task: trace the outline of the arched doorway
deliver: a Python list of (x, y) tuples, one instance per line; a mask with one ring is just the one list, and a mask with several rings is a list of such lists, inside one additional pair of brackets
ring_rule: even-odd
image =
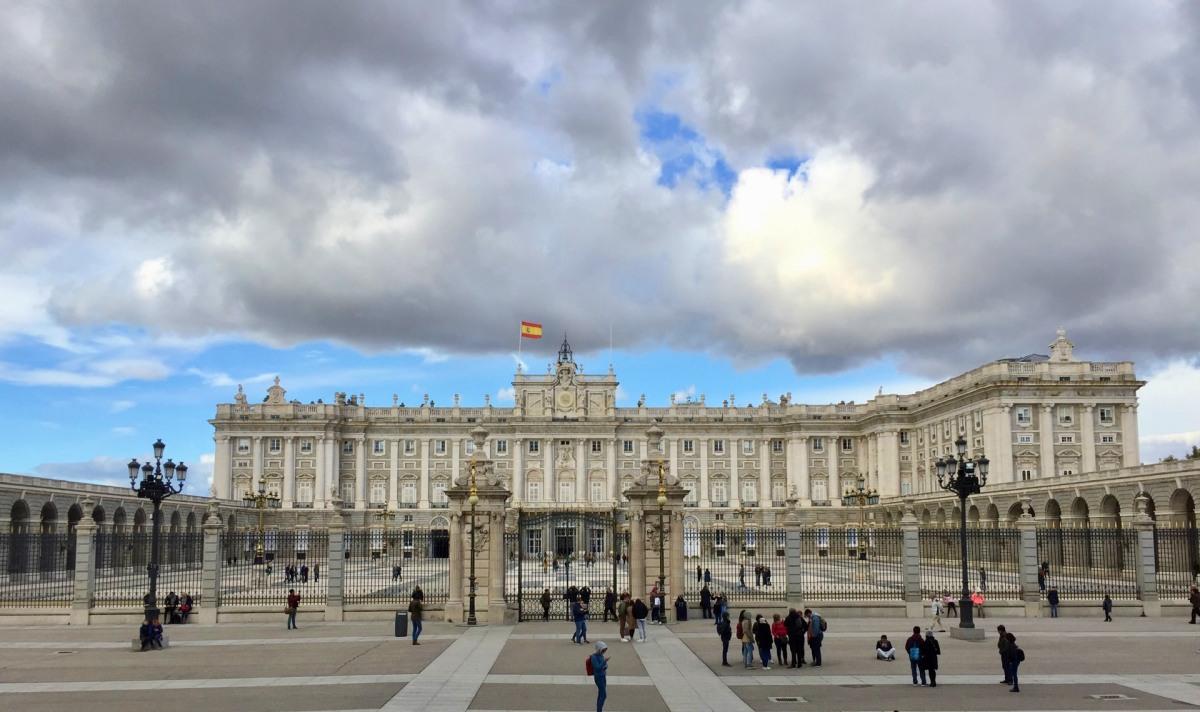
[(428, 558), (449, 558), (449, 522), (445, 517), (439, 516), (431, 520), (430, 531), (429, 548), (427, 554)]
[(7, 560), (7, 570), (9, 574), (16, 575), (28, 573), (30, 563), (30, 547), (29, 528), (30, 510), (25, 500), (17, 500), (12, 506), (10, 513), (10, 535), (9, 550)]

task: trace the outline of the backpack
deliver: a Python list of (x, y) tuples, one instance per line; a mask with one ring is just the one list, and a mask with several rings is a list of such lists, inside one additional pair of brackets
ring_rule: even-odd
[(736, 635), (739, 640), (741, 640), (744, 634), (742, 623), (739, 619), (736, 628)]
[(820, 620), (821, 624), (820, 626), (821, 630), (823, 634), (828, 628), (827, 620), (822, 617)]
[(908, 651), (910, 660), (913, 661), (917, 661), (921, 658), (920, 650), (920, 646), (911, 646)]
[(585, 660), (585, 671), (587, 676), (594, 676), (594, 671), (592, 657), (589, 655)]
[(1015, 653), (1015, 657), (1018, 662), (1024, 662), (1026, 660), (1024, 650), (1018, 647)]

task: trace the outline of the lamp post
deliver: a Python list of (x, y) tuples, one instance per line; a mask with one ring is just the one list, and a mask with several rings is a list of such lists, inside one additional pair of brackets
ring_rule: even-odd
[(246, 494), (243, 498), (244, 502), (258, 510), (258, 525), (257, 530), (258, 538), (255, 548), (254, 564), (265, 564), (265, 535), (264, 520), (265, 508), (274, 507), (280, 502), (280, 498), (266, 491), (265, 481), (259, 481), (257, 494)]
[(468, 502), (471, 508), (470, 513), (470, 550), (471, 548), (469, 579), (469, 609), (466, 623), (470, 626), (477, 625), (476, 608), (476, 529), (475, 525), (476, 507), (479, 499), (477, 491), (476, 474), (476, 465), (473, 455), (469, 470), (469, 493)]
[(865, 479), (859, 477), (857, 487), (847, 489), (843, 495), (843, 505), (848, 507), (857, 505), (860, 513), (860, 525), (858, 533), (858, 560), (863, 561), (867, 560), (867, 547), (864, 543), (865, 521), (865, 505), (875, 505), (879, 504), (879, 496), (877, 491), (866, 487)]
[[(166, 446), (160, 438), (153, 444), (154, 466), (148, 462), (143, 465), (133, 458), (128, 464), (128, 469), (131, 489), (137, 493), (138, 498), (148, 499), (153, 503), (151, 559), (147, 567), (149, 590), (144, 600), (146, 620), (156, 620), (159, 615), (156, 597), (160, 543), (161, 516), (160, 512), (162, 500), (182, 491), (185, 485), (188, 468), (183, 462), (177, 464), (168, 459), (164, 464), (161, 459)], [(139, 470), (141, 474), (141, 482), (137, 481)]]
[(665, 513), (664, 508), (668, 500), (666, 495), (665, 466), (660, 462), (658, 470), (658, 487), (657, 502), (658, 506), (659, 552), (659, 592), (663, 604), (660, 610), (661, 622), (665, 625), (667, 618), (666, 610), (667, 600), (665, 585), (665, 544), (664, 519)]
[(966, 457), (967, 445), (964, 437), (960, 436), (955, 442), (958, 459), (952, 454), (944, 458), (939, 458), (936, 464), (938, 484), (942, 489), (953, 492), (958, 496), (960, 503), (960, 537), (962, 580), (962, 599), (960, 603), (960, 628), (973, 629), (973, 606), (970, 596), (968, 573), (968, 555), (966, 525), (966, 501), (970, 495), (979, 493), (986, 483), (990, 461), (983, 455), (976, 459)]

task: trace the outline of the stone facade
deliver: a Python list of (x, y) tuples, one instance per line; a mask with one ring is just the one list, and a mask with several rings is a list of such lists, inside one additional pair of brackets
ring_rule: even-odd
[(998, 360), (913, 394), (879, 394), (866, 403), (800, 404), (788, 394), (756, 404), (737, 404), (732, 396), (716, 405), (700, 399), (649, 408), (643, 395), (633, 409), (616, 407), (617, 378), (612, 369), (598, 376), (583, 373), (566, 342), (544, 376), (518, 372), (512, 382), (515, 405), (473, 407), (436, 405), (427, 398), (419, 405), (366, 406), (365, 397), (336, 394), (333, 403), (288, 401), (278, 378), (261, 403), (250, 403), (240, 386), (234, 403), (219, 404), (212, 423), (216, 445), (213, 496), (236, 500), (260, 483), (281, 498), (283, 521), (328, 510), (335, 495), (364, 518), (367, 509), (400, 509), (414, 525), (428, 524), (448, 502), (445, 493), (473, 455), (468, 430), (483, 422), (490, 434), (484, 451), (512, 496), (509, 507), (607, 509), (621, 504), (647, 452), (646, 427), (657, 421), (665, 431), (663, 454), (689, 494), (685, 504), (703, 522), (744, 505), (758, 507), (764, 521), (781, 512), (793, 494), (803, 508), (827, 509), (826, 518), (840, 520), (840, 492), (862, 480), (886, 499), (936, 493), (935, 461), (964, 436), (971, 455), (988, 454), (994, 484), (1027, 483), (1032, 487), (1085, 473), (1102, 473), (1138, 465), (1137, 392), (1141, 385), (1130, 362), (1079, 361), (1061, 329), (1048, 354)]

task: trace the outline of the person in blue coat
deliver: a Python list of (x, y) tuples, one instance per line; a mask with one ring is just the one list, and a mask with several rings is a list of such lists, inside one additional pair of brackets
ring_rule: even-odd
[(605, 656), (608, 646), (602, 641), (598, 641), (595, 645), (595, 652), (591, 655), (592, 673), (597, 689), (597, 712), (603, 712), (603, 708), (606, 700), (606, 677), (608, 661)]

